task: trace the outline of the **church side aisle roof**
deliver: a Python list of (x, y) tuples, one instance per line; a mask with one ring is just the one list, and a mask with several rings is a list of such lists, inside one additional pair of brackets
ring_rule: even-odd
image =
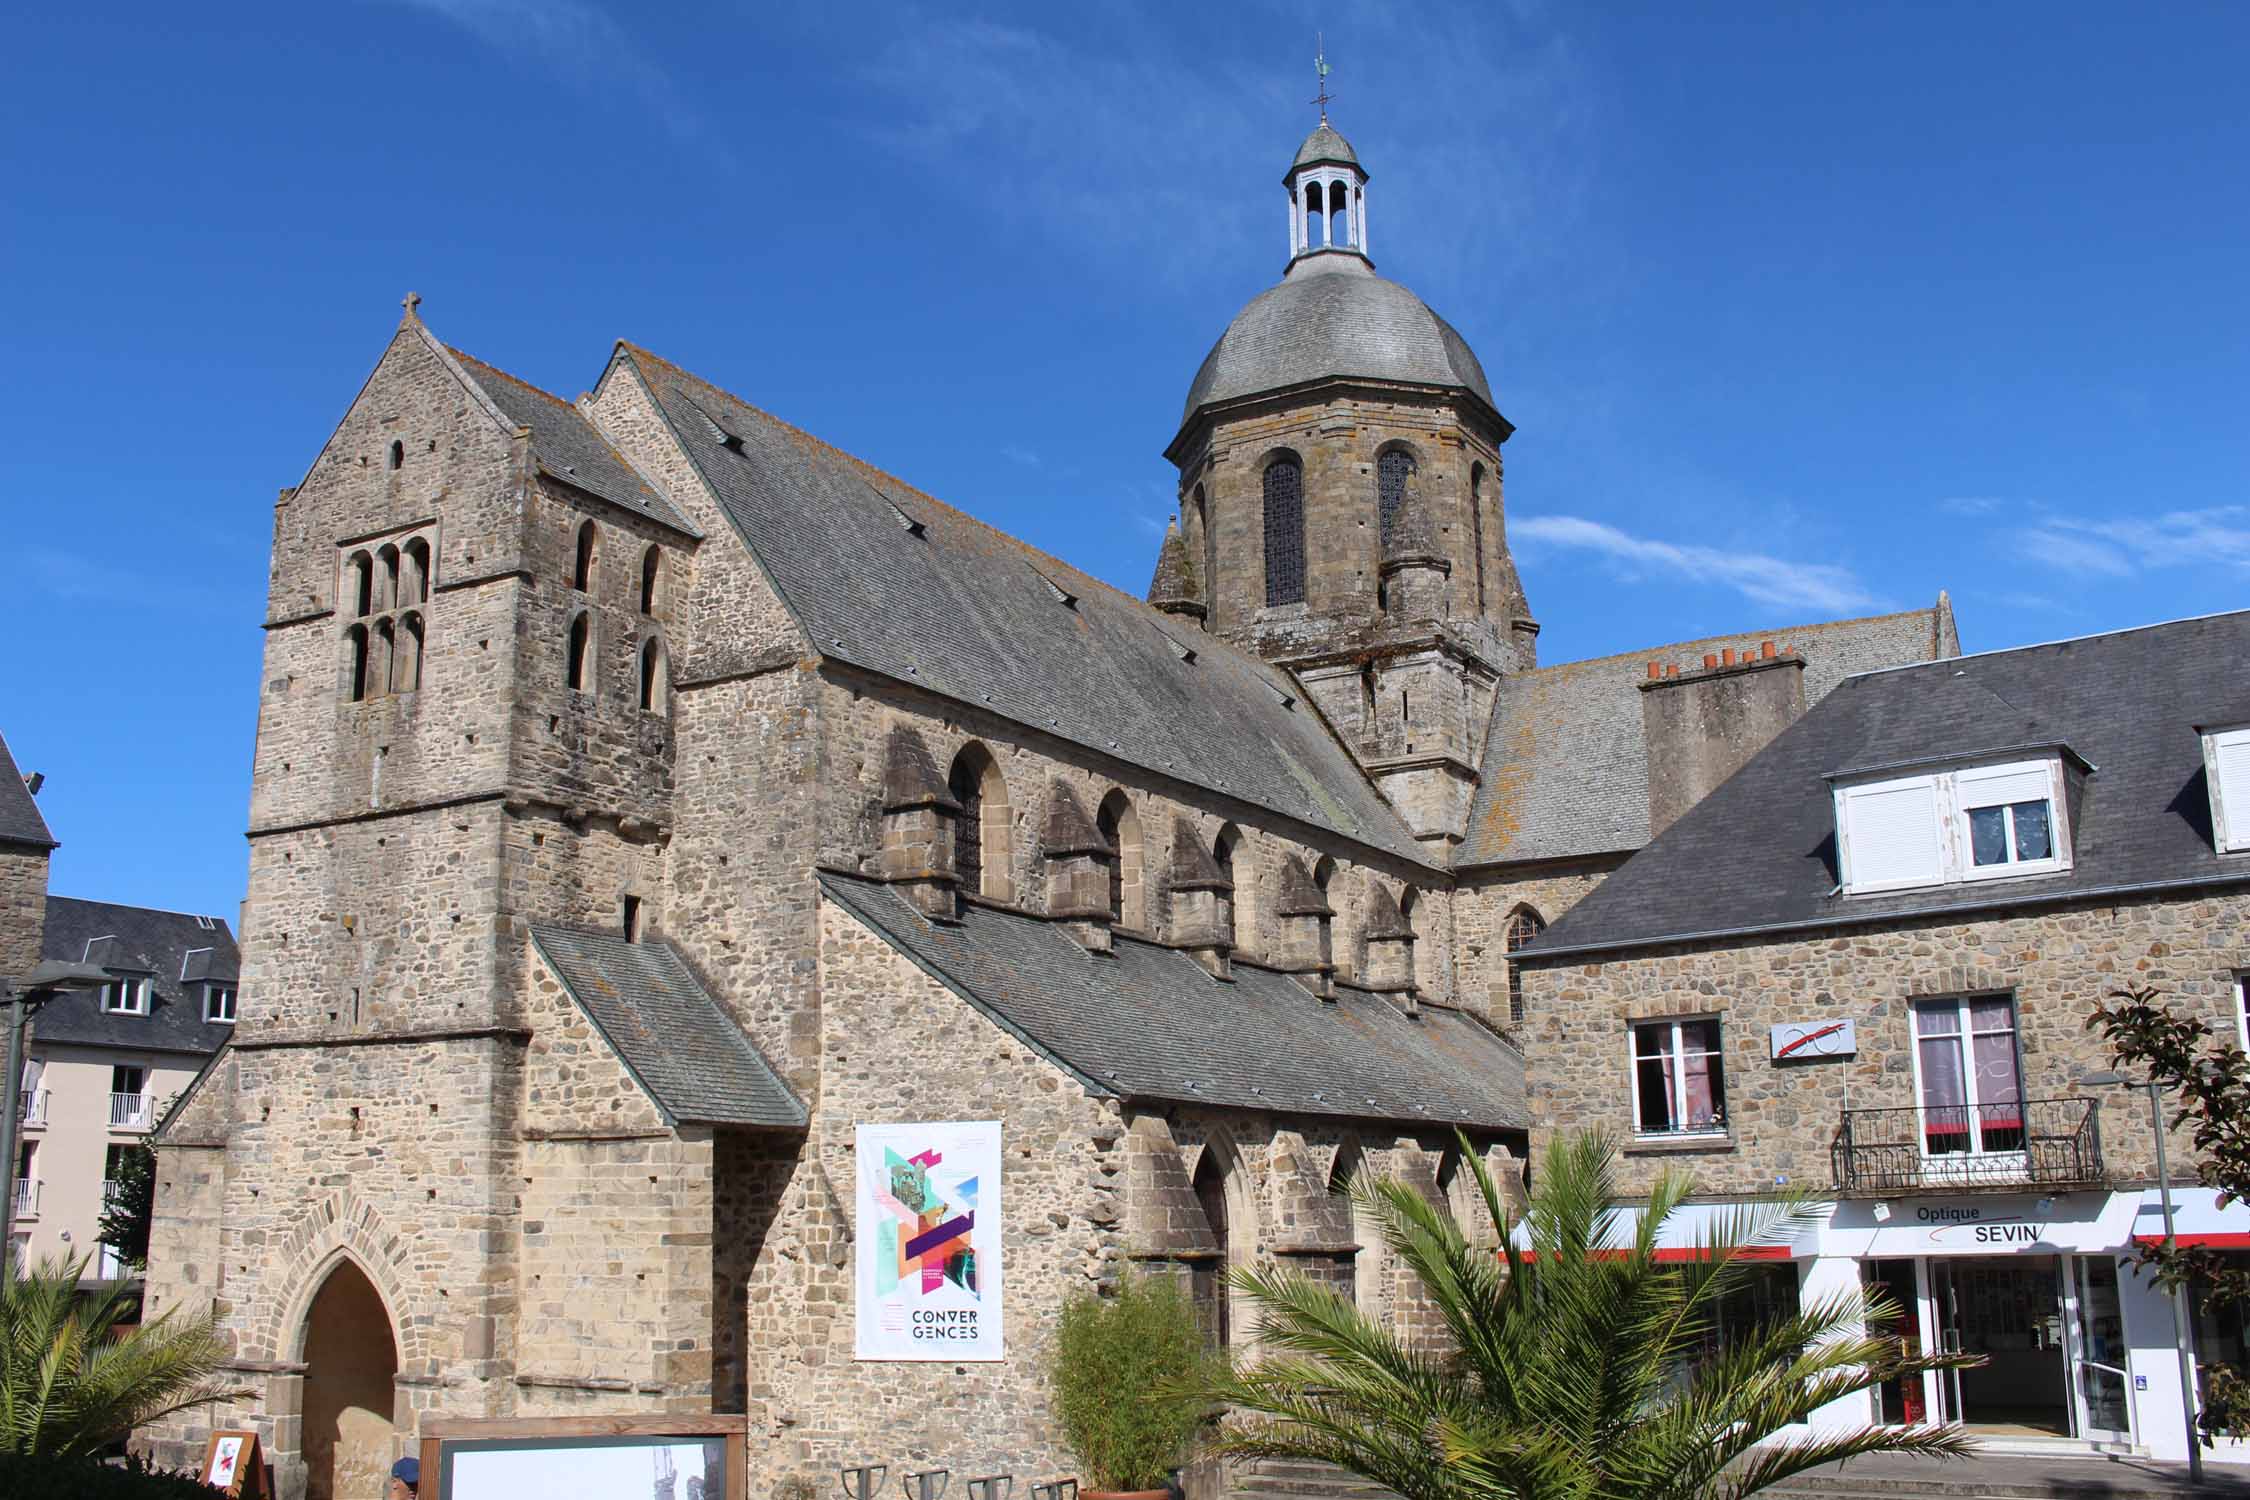
[(1121, 760), (1345, 836), (1417, 864), (1429, 859), (1290, 677), (758, 410), (653, 355), (628, 345), (619, 356), (634, 362), (680, 441), (819, 653), (914, 684)]
[(804, 1106), (668, 942), (629, 942), (618, 935), (539, 923), (531, 931), (537, 951), (660, 1109), (674, 1122), (803, 1128), (809, 1119)]
[(1051, 921), (965, 901), (959, 925), (933, 923), (880, 882), (824, 870), (818, 876), (823, 892), (927, 973), (1098, 1090), (1130, 1098), (1489, 1129), (1525, 1129), (1522, 1056), (1482, 1023), (1461, 1011), (1428, 1006), (1410, 1018), (1385, 998), (1340, 985), (1335, 1001), (1321, 1001), (1290, 976), (1240, 962), (1231, 983), (1221, 982), (1179, 951), (1119, 933), (1112, 954), (1091, 954)]
[(1943, 601), (1931, 608), (1887, 615), (1726, 635), (1558, 665), (1501, 680), (1466, 836), (1455, 856), (1454, 868), (1630, 852), (1649, 842), (1647, 762), (1639, 687), (1650, 659), (1690, 667), (1705, 653), (1772, 640), (1804, 657), (1807, 708), (1852, 674), (1957, 654), (1950, 609)]

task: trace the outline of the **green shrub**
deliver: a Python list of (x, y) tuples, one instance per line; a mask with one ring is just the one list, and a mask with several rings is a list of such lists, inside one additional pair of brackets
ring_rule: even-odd
[(1187, 1462), (1207, 1408), (1169, 1394), (1213, 1372), (1219, 1358), (1208, 1350), (1192, 1304), (1174, 1277), (1123, 1277), (1107, 1296), (1088, 1291), (1069, 1300), (1062, 1311), (1050, 1376), (1065, 1443), (1083, 1469), (1082, 1482), (1089, 1489), (1142, 1490), (1160, 1488), (1171, 1470)]
[(12, 1500), (212, 1500), (218, 1492), (200, 1483), (191, 1473), (155, 1469), (136, 1456), (117, 1465), (86, 1458), (61, 1458), (0, 1453), (0, 1494)]

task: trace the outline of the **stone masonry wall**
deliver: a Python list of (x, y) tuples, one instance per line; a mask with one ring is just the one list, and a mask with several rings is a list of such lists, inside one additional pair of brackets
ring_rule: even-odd
[[(842, 1465), (874, 1460), (904, 1470), (943, 1465), (960, 1474), (1003, 1472), (1043, 1476), (1072, 1471), (1055, 1444), (1044, 1372), (1055, 1312), (1063, 1298), (1111, 1276), (1119, 1255), (1124, 1128), (1115, 1104), (1098, 1098), (924, 973), (841, 909), (824, 903), (819, 915), (821, 981), (826, 995), (821, 1106), (801, 1155), (786, 1161), (769, 1149), (743, 1163), (745, 1177), (779, 1198), (748, 1283), (747, 1387), (753, 1420), (751, 1493), (764, 1494), (788, 1471), (825, 1484)], [(854, 1123), (902, 1119), (1001, 1119), (1007, 1358), (995, 1364), (858, 1362), (853, 1358), (852, 1225)], [(757, 1229), (753, 1190), (720, 1209), (722, 1221)]]
[(41, 959), (48, 880), (49, 857), (47, 851), (0, 844), (0, 976), (15, 977), (27, 975)]
[(1497, 1029), (1518, 1034), (1510, 1019), (1509, 963), (1505, 941), (1506, 920), (1519, 908), (1526, 908), (1550, 925), (1599, 884), (1624, 856), (1560, 867), (1465, 872), (1459, 879), (1451, 904), (1455, 961), (1459, 967), (1459, 1000), (1463, 1008), (1477, 1012)]
[[(1716, 1015), (1722, 1023), (1729, 1136), (1716, 1144), (1629, 1147), (1619, 1185), (1637, 1193), (1667, 1164), (1691, 1167), (1706, 1193), (1758, 1193), (1781, 1182), (1818, 1191), (1831, 1183), (1829, 1150), (1843, 1110), (1914, 1106), (1910, 1003), (1916, 999), (1989, 994), (2014, 996), (2026, 1099), (2088, 1095), (2102, 1100), (2102, 1147), (2109, 1172), (2123, 1180), (2153, 1180), (2153, 1151), (2140, 1094), (2078, 1085), (2081, 1075), (2114, 1066), (2100, 1041), (2083, 1026), (2093, 1003), (2116, 987), (2145, 983), (2235, 1038), (2240, 976), (2250, 969), (2250, 895), (2212, 893), (1906, 922), (1889, 929), (1778, 936), (1724, 946), (1669, 947), (1616, 958), (1526, 963), (1526, 1045), (1534, 1142), (1560, 1129), (1601, 1125), (1630, 1141), (1629, 1024), (1636, 1019)], [(1856, 1020), (1859, 1052), (1850, 1060), (1777, 1065), (1769, 1057), (1772, 1024)], [(2191, 1160), (2184, 1132), (2171, 1137), (2175, 1174)]]

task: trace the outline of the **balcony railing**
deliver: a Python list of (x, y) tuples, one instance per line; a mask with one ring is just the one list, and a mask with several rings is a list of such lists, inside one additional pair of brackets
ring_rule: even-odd
[(111, 1093), (110, 1122), (112, 1128), (130, 1130), (147, 1130), (151, 1127), (152, 1099), (147, 1094)]
[(14, 1196), (13, 1215), (17, 1220), (35, 1217), (38, 1213), (41, 1182), (37, 1179), (16, 1178), (13, 1187)]
[(40, 1127), (46, 1125), (48, 1091), (43, 1089), (25, 1091), (20, 1097), (20, 1122), (27, 1127)]
[(2096, 1099), (2077, 1097), (1978, 1105), (1931, 1106), (1845, 1111), (1831, 1147), (1836, 1190), (1845, 1197), (1984, 1187), (2093, 1185), (2104, 1181)]

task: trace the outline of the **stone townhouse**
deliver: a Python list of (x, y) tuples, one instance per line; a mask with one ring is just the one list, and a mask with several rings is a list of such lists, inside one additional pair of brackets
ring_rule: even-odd
[[(631, 344), (618, 344), (590, 394), (564, 402), (439, 341), (413, 306), (307, 473), (277, 499), (251, 812), (241, 1008), (246, 1026), (163, 1131), (153, 1307), (214, 1311), (251, 1395), (219, 1416), (261, 1429), (287, 1496), (355, 1494), (412, 1437), (420, 1418), (683, 1410), (747, 1414), (757, 1483), (864, 1460), (1029, 1474), (1063, 1472), (1041, 1371), (1061, 1299), (1137, 1266), (1190, 1280), (1215, 1338), (1246, 1343), (1219, 1271), (1286, 1260), (1410, 1323), (1418, 1302), (1335, 1191), (1361, 1165), (1406, 1175), (1446, 1202), (1462, 1192), (1455, 1132), (1504, 1170), (1526, 1143), (1521, 1054), (1505, 1033), (1508, 935), (1554, 915), (1646, 838), (1654, 792), (1691, 801), (1704, 784), (1649, 774), (1651, 738), (1703, 732), (1693, 714), (1646, 714), (1638, 658), (1547, 670), (1505, 535), (1501, 450), (1512, 431), (1467, 343), (1367, 256), (1366, 171), (1325, 121), (1289, 165), (1289, 269), (1236, 319), (1197, 371), (1172, 445), (1182, 501), (1145, 601), (1126, 597)], [(1001, 1121), (1008, 1346), (1001, 1360), (934, 1364), (855, 1357), (855, 1130), (874, 1123)], [(1788, 659), (1814, 697), (1850, 670), (1951, 653), (1952, 621), (1936, 610), (1694, 646)], [(1726, 726), (1674, 763), (1713, 783), (1756, 746)], [(149, 1433), (161, 1457), (186, 1455), (212, 1417)]]
[[(1988, 1354), (1985, 1368), (1897, 1383), (1821, 1414), (1823, 1424), (1962, 1422), (1993, 1444), (2186, 1455), (2173, 1305), (2132, 1262), (2133, 1244), (2164, 1230), (2146, 1095), (2119, 1087), (2088, 1012), (2113, 989), (2146, 985), (2240, 1040), (2250, 948), (2250, 614), (2237, 613), (1858, 675), (1795, 718), (1795, 664), (1755, 662), (1700, 675), (1789, 722), (1737, 776), (1691, 808), (1520, 955), (1533, 1135), (1600, 1124), (1623, 1142), (1622, 1186), (1638, 1193), (1662, 1170), (1691, 1170), (1704, 1196), (1677, 1230), (1684, 1247), (1713, 1213), (1793, 1187), (1823, 1199), (1815, 1226), (1775, 1252), (1768, 1291), (1779, 1300), (1878, 1283), (1901, 1303), (1910, 1340)], [(2198, 1188), (2184, 1130), (2169, 1142), (2179, 1233), (2209, 1246), (2250, 1247), (2250, 1211)], [(2241, 1358), (2242, 1328), (2201, 1317), (2205, 1357)]]

